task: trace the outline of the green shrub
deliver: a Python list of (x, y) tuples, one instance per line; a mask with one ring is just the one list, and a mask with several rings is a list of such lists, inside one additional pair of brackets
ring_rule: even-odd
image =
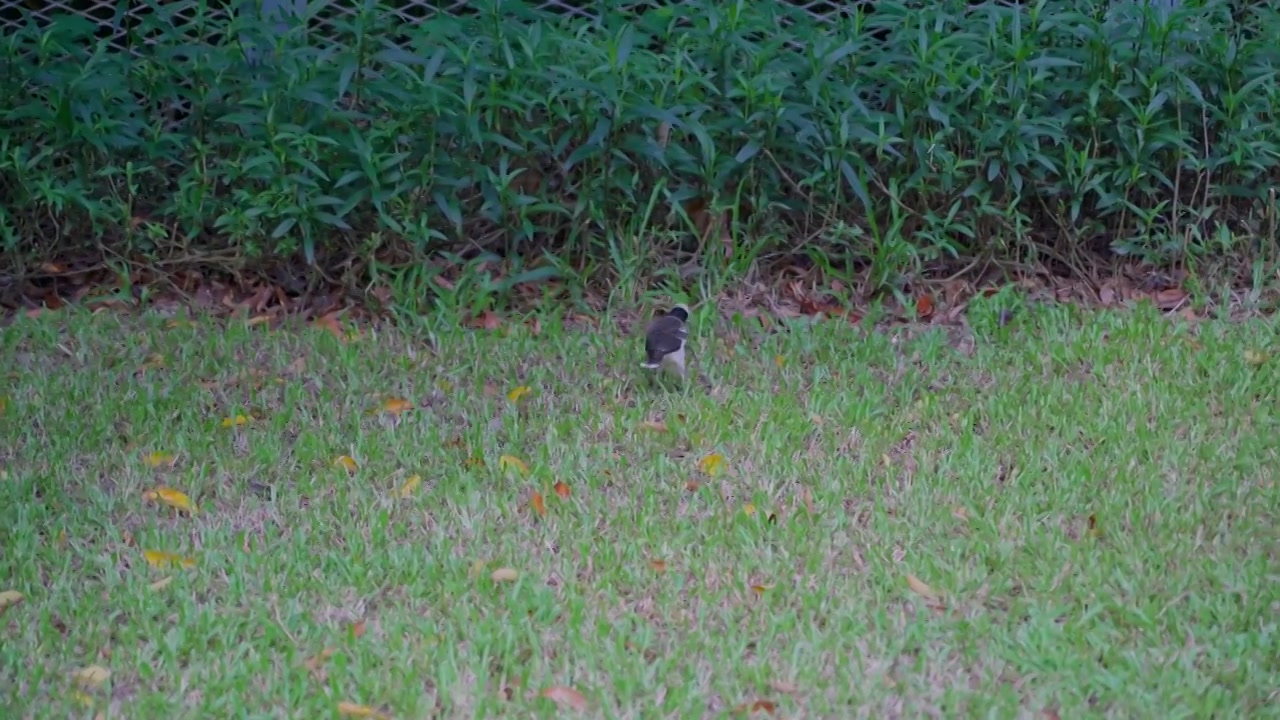
[(333, 268), (351, 258), (394, 265), (465, 249), (556, 261), (519, 278), (619, 262), (617, 237), (666, 231), (692, 249), (725, 218), (738, 253), (803, 252), (833, 267), (873, 267), (879, 283), (889, 287), (927, 263), (955, 258), (1057, 259), (1067, 263), (1081, 251), (1111, 250), (1158, 261), (1273, 248), (1276, 165), (1280, 12), (1260, 4), (1234, 17), (1228, 0), (1188, 3), (1170, 13), (1138, 2), (1048, 1), (1031, 4), (884, 1), (875, 10), (822, 20), (782, 3), (694, 1), (632, 13), (638, 3), (606, 2), (599, 22), (491, 0), (472, 14), (406, 22), (388, 6), (365, 2), (336, 13), (320, 2), (280, 33), (278, 21), (234, 14), (197, 2), (153, 3), (116, 46), (86, 19), (64, 14), (5, 34), (0, 106), (7, 120), (0, 132), (0, 240), (15, 263), (83, 249), (150, 261), (204, 260), (241, 266), (300, 257)]

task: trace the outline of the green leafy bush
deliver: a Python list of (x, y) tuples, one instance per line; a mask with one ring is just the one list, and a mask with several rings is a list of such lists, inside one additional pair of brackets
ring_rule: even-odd
[(835, 267), (871, 267), (885, 287), (928, 263), (956, 258), (1057, 259), (1067, 264), (1081, 251), (1109, 250), (1158, 260), (1270, 250), (1276, 241), (1273, 185), (1280, 148), (1277, 126), (1280, 13), (1261, 3), (1234, 15), (1228, 0), (1187, 3), (1171, 12), (1136, 2), (1053, 1), (1028, 4), (888, 1), (824, 21), (784, 3), (692, 1), (666, 6), (604, 1), (598, 22), (517, 2), (489, 1), (468, 15), (407, 19), (392, 5), (313, 3), (300, 20), (248, 16), (196, 2), (152, 3), (114, 42), (86, 19), (67, 14), (6, 33), (0, 87), (0, 241), (16, 264), (71, 250), (174, 263), (194, 259), (243, 265), (283, 258), (321, 259), (324, 268), (411, 264), (437, 253), (479, 249), (508, 256), (556, 259), (533, 274), (619, 262), (617, 238), (661, 232), (705, 253), (721, 220), (737, 253), (806, 252)]

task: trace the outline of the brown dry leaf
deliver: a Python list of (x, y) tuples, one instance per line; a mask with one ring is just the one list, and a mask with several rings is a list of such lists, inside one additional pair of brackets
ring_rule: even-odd
[(22, 602), (25, 596), (22, 593), (12, 590), (0, 591), (0, 613), (2, 613), (10, 607), (18, 604)]
[(501, 320), (492, 310), (486, 310), (470, 320), (469, 326), (476, 329), (491, 330), (497, 330), (501, 325)]
[(76, 684), (83, 689), (88, 690), (92, 690), (97, 688), (104, 684), (111, 674), (109, 670), (97, 665), (91, 665), (76, 671), (74, 678)]
[(193, 558), (187, 557), (172, 553), (156, 550), (145, 550), (144, 557), (151, 566), (159, 568), (178, 567), (189, 569), (195, 567), (196, 562)]
[(413, 474), (398, 488), (397, 493), (401, 498), (408, 498), (421, 484), (422, 480), (422, 476), (418, 474)]
[(700, 487), (700, 483), (695, 479), (691, 479), (686, 482), (685, 487), (686, 491), (691, 492), (697, 491)]
[(388, 716), (374, 708), (364, 705), (343, 701), (337, 702), (337, 710), (340, 715), (351, 717), (376, 718), (386, 718)]
[(150, 583), (149, 588), (153, 591), (158, 591), (162, 590), (173, 582), (173, 576), (168, 576), (154, 582)]
[(157, 501), (176, 509), (193, 514), (198, 512), (187, 494), (183, 492), (167, 487), (158, 487), (143, 493), (143, 499), (149, 501)]
[(778, 354), (779, 355), (775, 355), (774, 361), (777, 368), (782, 368), (785, 363), (785, 359), (782, 355)]
[(380, 410), (385, 413), (397, 416), (414, 408), (414, 404), (410, 401), (399, 397), (392, 397), (383, 402)]
[(503, 567), (495, 570), (491, 574), (491, 579), (495, 582), (510, 582), (515, 581), (518, 577), (518, 573), (515, 569)]
[(545, 503), (542, 494), (534, 490), (531, 496), (530, 504), (533, 510), (540, 516), (546, 516), (546, 510)]
[(270, 323), (272, 319), (272, 316), (268, 314), (261, 314), (253, 317), (246, 321), (246, 327), (254, 327), (258, 325)]
[(709, 476), (715, 476), (719, 474), (722, 469), (724, 464), (724, 457), (716, 452), (703, 457), (699, 462), (698, 467), (700, 471)]
[(464, 467), (469, 469), (476, 468), (481, 468), (485, 467), (485, 462), (482, 456), (478, 455), (470, 455), (464, 462)]
[(320, 653), (306, 660), (304, 664), (307, 669), (313, 673), (319, 670), (324, 664), (336, 651), (334, 648), (328, 647), (323, 649)]
[(537, 316), (532, 316), (526, 323), (528, 326), (531, 334), (535, 337), (541, 336), (542, 328), (540, 320)]
[(802, 499), (807, 513), (811, 516), (815, 514), (814, 507), (814, 502), (812, 493), (809, 488), (806, 487), (802, 489)]
[(554, 484), (553, 489), (557, 496), (563, 499), (568, 499), (571, 495), (571, 490), (569, 486), (562, 481), (558, 481)]
[(912, 591), (925, 598), (931, 600), (937, 600), (940, 596), (935, 590), (912, 574), (908, 573), (906, 577), (907, 584)]
[(650, 560), (649, 563), (650, 567), (655, 571), (659, 573), (662, 573), (666, 571), (667, 563), (663, 560)]
[(353, 623), (349, 627), (349, 632), (352, 639), (358, 639), (364, 636), (366, 629), (366, 621), (362, 619)]
[(668, 427), (666, 423), (661, 421), (644, 421), (638, 426), (642, 429), (655, 432), (668, 432)]
[(931, 294), (926, 293), (918, 297), (916, 303), (916, 315), (918, 319), (925, 319), (931, 316), (935, 309), (935, 301)]
[(1184, 303), (1189, 296), (1186, 290), (1181, 288), (1170, 288), (1154, 293), (1153, 300), (1157, 307), (1163, 310), (1170, 310), (1176, 308)]
[(773, 715), (777, 709), (776, 703), (767, 699), (756, 699), (756, 700), (740, 704), (733, 710), (737, 714), (753, 714), (762, 712), (769, 715)]
[(556, 685), (548, 688), (542, 691), (541, 696), (551, 700), (561, 707), (568, 707), (579, 712), (585, 711), (588, 707), (588, 702), (584, 695), (578, 691), (569, 687)]
[(1089, 514), (1087, 522), (1088, 529), (1087, 532), (1088, 536), (1096, 539), (1102, 537), (1102, 531), (1098, 525), (1097, 519), (1095, 514)]
[(354, 473), (358, 468), (358, 463), (350, 456), (346, 455), (342, 455), (333, 460), (333, 466), (343, 468), (349, 473)]
[(967, 521), (969, 518), (967, 510), (962, 506), (954, 506), (951, 510), (951, 514), (957, 519), (961, 521)]
[(346, 336), (338, 318), (341, 311), (334, 311), (317, 318), (313, 322), (313, 326), (327, 330), (335, 336), (340, 341), (346, 341)]
[(522, 385), (514, 388), (507, 393), (507, 399), (512, 402), (518, 402), (523, 398), (531, 393), (531, 390), (528, 386)]
[(761, 584), (751, 585), (751, 589), (755, 592), (756, 595), (761, 595), (768, 590), (774, 587), (772, 584), (766, 585)]
[(508, 454), (502, 454), (499, 459), (499, 468), (504, 471), (515, 470), (523, 475), (527, 475), (529, 471), (527, 464), (523, 461), (516, 457)]
[(143, 456), (143, 463), (152, 468), (167, 467), (172, 468), (176, 462), (176, 458), (173, 454), (156, 451), (149, 453)]
[(797, 695), (800, 691), (799, 686), (793, 683), (778, 680), (774, 680), (769, 683), (772, 688), (778, 692), (788, 695)]

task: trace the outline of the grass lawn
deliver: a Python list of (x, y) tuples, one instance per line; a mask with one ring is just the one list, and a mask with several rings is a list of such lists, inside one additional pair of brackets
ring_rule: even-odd
[[(328, 331), (69, 313), (16, 321), (1, 331), (0, 513), (0, 700), (12, 717), (319, 718), (375, 712), (391, 718), (553, 716), (698, 718), (750, 713), (796, 718), (991, 717), (1279, 717), (1280, 414), (1275, 321), (1185, 323), (1142, 310), (1093, 314), (1065, 308), (1032, 309), (1001, 328), (993, 308), (974, 307), (972, 335), (926, 326), (879, 333), (833, 320), (766, 334), (756, 322), (694, 312), (690, 383), (651, 384), (640, 367), (641, 341), (605, 322), (599, 332), (568, 331), (553, 316), (495, 331), (366, 331), (344, 342)], [(185, 492), (198, 511), (191, 515), (168, 506), (158, 486)]]

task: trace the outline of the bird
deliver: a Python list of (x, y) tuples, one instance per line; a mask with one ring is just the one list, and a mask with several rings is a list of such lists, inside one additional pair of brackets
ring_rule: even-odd
[(641, 364), (645, 369), (656, 370), (662, 368), (678, 373), (682, 380), (686, 378), (685, 345), (688, 334), (687, 322), (689, 318), (689, 308), (683, 304), (678, 304), (654, 320), (647, 328), (645, 339), (645, 361)]

